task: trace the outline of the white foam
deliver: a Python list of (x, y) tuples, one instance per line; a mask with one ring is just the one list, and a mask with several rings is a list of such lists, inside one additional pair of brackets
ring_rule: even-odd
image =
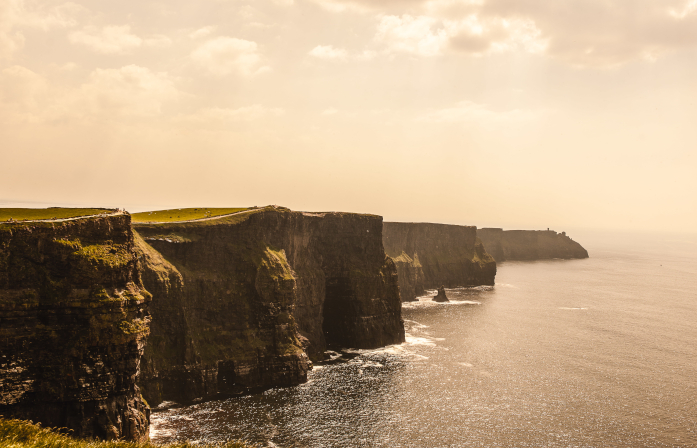
[(176, 430), (173, 428), (163, 428), (162, 424), (165, 420), (158, 417), (157, 413), (153, 413), (151, 416), (149, 430), (149, 436), (151, 440), (156, 440), (159, 438), (167, 437), (171, 437), (176, 434)]
[(363, 354), (381, 354), (396, 355), (400, 355), (404, 353), (405, 349), (404, 347), (405, 343), (392, 345), (376, 349), (364, 350), (358, 350)]
[(170, 408), (174, 406), (178, 405), (178, 403), (173, 401), (164, 401), (160, 403), (155, 409), (165, 409)]
[(467, 300), (461, 300), (453, 299), (448, 302), (436, 302), (432, 300), (431, 301), (432, 297), (428, 297), (424, 300), (421, 300), (413, 302), (406, 302), (402, 303), (402, 307), (408, 309), (428, 307), (452, 306), (469, 305), (481, 305), (481, 301)]
[(411, 324), (411, 328), (430, 328), (430, 326), (424, 325), (412, 320), (409, 320), (405, 319), (404, 321), (405, 323), (409, 323)]
[(436, 345), (433, 339), (424, 337), (416, 337), (409, 335), (407, 335), (405, 339), (406, 339), (406, 344), (409, 345), (435, 346), (437, 346)]
[(371, 361), (367, 361), (363, 363), (361, 367), (384, 367), (384, 365), (376, 362)]

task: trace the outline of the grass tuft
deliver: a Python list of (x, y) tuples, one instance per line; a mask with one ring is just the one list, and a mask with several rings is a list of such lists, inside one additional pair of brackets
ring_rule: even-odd
[(103, 441), (74, 439), (60, 433), (53, 429), (45, 428), (27, 421), (19, 420), (6, 420), (0, 418), (0, 447), (7, 448), (254, 448), (254, 446), (238, 441), (215, 444), (196, 444), (187, 442), (159, 445), (148, 442)]

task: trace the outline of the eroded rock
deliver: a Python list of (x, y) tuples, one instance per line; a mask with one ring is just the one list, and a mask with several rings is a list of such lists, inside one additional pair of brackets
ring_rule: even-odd
[(151, 295), (143, 288), (138, 270), (129, 214), (116, 213), (111, 215), (58, 222), (8, 223), (0, 226), (0, 415), (7, 418), (23, 418), (49, 426), (68, 428), (77, 437), (142, 441), (148, 438), (149, 408), (142, 399), (136, 381), (149, 327), (148, 305)]

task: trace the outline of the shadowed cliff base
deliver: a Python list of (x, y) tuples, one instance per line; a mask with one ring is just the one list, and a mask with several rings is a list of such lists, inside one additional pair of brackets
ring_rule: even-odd
[(444, 286), (450, 288), (465, 286), (494, 285), (497, 264), (477, 238), (476, 227), (428, 223), (407, 223), (385, 222), (383, 226), (383, 242), (386, 252), (396, 264), (399, 277), (401, 301), (411, 301), (424, 294), (425, 289), (434, 289)]
[(374, 348), (404, 341), (396, 268), (382, 248), (382, 217), (347, 213), (302, 213), (279, 207), (266, 207), (249, 210), (215, 219), (177, 223), (133, 224), (143, 239), (136, 239), (143, 266), (143, 281), (154, 297), (151, 309), (153, 317), (152, 334), (143, 359), (143, 373), (140, 383), (149, 402), (154, 405), (166, 400), (185, 402), (279, 386), (290, 386), (306, 381), (311, 359), (323, 359), (326, 348)]
[(0, 383), (3, 392), (0, 401), (0, 416), (31, 419), (46, 425), (67, 428), (76, 436), (89, 438), (142, 440), (148, 437), (149, 409), (142, 399), (135, 382), (148, 331), (147, 305), (151, 297), (143, 288), (138, 271), (129, 215), (110, 211), (110, 215), (59, 221), (0, 223)]
[(588, 253), (578, 242), (574, 241), (564, 232), (560, 233), (550, 230), (535, 231), (529, 230), (513, 230), (505, 231), (500, 228), (483, 228), (477, 230), (477, 235), (483, 243), (485, 248), (494, 258), (498, 262), (519, 260), (528, 261), (546, 259), (580, 259), (589, 257)]

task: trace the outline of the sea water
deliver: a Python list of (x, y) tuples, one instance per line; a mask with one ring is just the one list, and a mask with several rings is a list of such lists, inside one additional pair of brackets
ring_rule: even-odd
[(694, 241), (663, 237), (654, 241), (644, 238), (634, 244), (619, 244), (611, 238), (597, 238), (587, 245), (592, 258), (581, 260), (559, 260), (499, 263), (495, 287), (445, 289), (451, 303), (432, 303), (430, 295), (402, 306), (408, 342), (376, 350), (363, 350), (359, 356), (344, 364), (315, 367), (304, 385), (269, 390), (264, 393), (182, 407), (157, 410), (153, 413), (151, 435), (154, 442), (246, 440), (263, 446), (302, 447), (697, 447), (697, 245)]

